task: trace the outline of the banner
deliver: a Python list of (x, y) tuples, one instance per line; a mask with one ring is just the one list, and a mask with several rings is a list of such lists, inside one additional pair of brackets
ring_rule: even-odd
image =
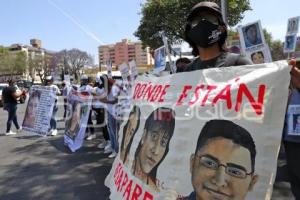
[(54, 106), (56, 98), (56, 89), (48, 86), (41, 86), (33, 85), (30, 89), (29, 94), (29, 98), (22, 125), (23, 130), (24, 130), (35, 133), (45, 136), (49, 132), (50, 124), (50, 119), (51, 119)]
[(65, 127), (64, 142), (70, 149), (74, 153), (77, 149), (81, 148), (84, 138), (88, 119), (91, 108), (92, 96), (87, 92), (78, 92), (74, 90), (73, 90), (68, 97), (67, 112), (67, 118), (65, 123)]
[(146, 200), (157, 199), (164, 199), (167, 195), (173, 199), (224, 199), (244, 199), (249, 200), (270, 199), (277, 166), (277, 157), (280, 145), (288, 96), (288, 88), (290, 80), (290, 68), (285, 60), (267, 64), (208, 69), (182, 73), (161, 77), (138, 76), (133, 91), (133, 104), (125, 122), (121, 125), (119, 135), (119, 153), (115, 159), (111, 170), (105, 181), (105, 185), (110, 188), (110, 199), (142, 199)]

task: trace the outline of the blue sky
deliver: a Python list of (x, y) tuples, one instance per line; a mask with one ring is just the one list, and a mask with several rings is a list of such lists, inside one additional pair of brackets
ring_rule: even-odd
[[(30, 38), (37, 38), (42, 40), (42, 46), (47, 49), (57, 51), (64, 49), (78, 48), (87, 52), (93, 55), (97, 62), (97, 46), (104, 44), (115, 43), (123, 38), (136, 39), (133, 35), (139, 24), (140, 17), (140, 4), (146, 0), (0, 0), (0, 45), (8, 46), (14, 43), (29, 44)], [(300, 15), (300, 4), (299, 0), (249, 0), (253, 10), (245, 13), (245, 17), (240, 24), (246, 24), (260, 19), (262, 26), (272, 33), (274, 39), (280, 39), (283, 41), (286, 31), (287, 21), (288, 18)]]

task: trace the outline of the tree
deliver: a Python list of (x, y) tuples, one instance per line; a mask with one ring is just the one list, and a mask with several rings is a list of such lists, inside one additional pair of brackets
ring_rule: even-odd
[[(142, 5), (142, 9), (141, 13), (142, 17), (138, 28), (135, 33), (135, 36), (139, 38), (145, 46), (150, 46), (150, 48), (155, 49), (162, 45), (162, 41), (159, 35), (159, 31), (164, 31), (168, 37), (171, 43), (177, 42), (183, 40), (183, 35), (186, 18), (188, 14), (191, 9), (195, 4), (201, 2), (198, 0), (149, 0), (144, 4)], [(236, 25), (243, 17), (244, 12), (251, 9), (250, 7), (249, 0), (228, 0), (229, 13), (228, 18), (228, 24), (232, 26)], [(219, 1), (215, 0), (215, 2), (219, 3)]]
[(51, 71), (57, 71), (58, 69), (58, 60), (59, 58), (57, 53), (51, 54), (44, 52), (44, 54), (39, 54), (35, 55), (31, 54), (29, 57), (28, 62), (30, 74), (34, 82), (35, 76), (36, 72), (43, 84), (45, 81), (46, 76), (51, 75)]
[(41, 82), (44, 82), (45, 78), (49, 73), (49, 69), (47, 69), (46, 65), (44, 63), (44, 56), (40, 56), (42, 55), (38, 56), (29, 56), (28, 62), (30, 74), (31, 78), (34, 83), (35, 77), (36, 72), (40, 78)]
[(6, 74), (11, 76), (13, 75), (22, 74), (25, 72), (26, 68), (26, 56), (25, 52), (21, 51), (15, 51), (17, 52), (11, 51), (9, 51), (9, 49), (4, 47), (0, 47), (0, 68), (1, 74)]
[(62, 51), (64, 67), (68, 67), (68, 70), (69, 68), (71, 74), (75, 76), (73, 77), (77, 80), (80, 75), (80, 71), (84, 66), (88, 65), (92, 65), (93, 61), (92, 57), (86, 52), (73, 48), (75, 49), (68, 50), (64, 50)]
[(270, 33), (265, 29), (263, 29), (263, 32), (265, 40), (269, 47), (271, 54), (273, 62), (274, 61), (285, 59), (285, 56), (283, 52), (283, 42), (279, 40), (273, 40), (271, 33)]

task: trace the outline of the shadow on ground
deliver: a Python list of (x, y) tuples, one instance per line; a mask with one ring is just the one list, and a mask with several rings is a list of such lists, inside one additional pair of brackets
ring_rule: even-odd
[(15, 147), (10, 146), (5, 148), (10, 148), (9, 155), (2, 160), (0, 166), (0, 200), (33, 200), (37, 199), (50, 200), (56, 199), (69, 200), (91, 200), (108, 199), (109, 193), (109, 189), (104, 184), (104, 180), (110, 169), (113, 160), (107, 159), (107, 155), (103, 154), (103, 151), (96, 148), (98, 141), (85, 142), (84, 146), (78, 152), (71, 153), (68, 148), (63, 145), (63, 136), (44, 138), (37, 136), (21, 135), (14, 138), (14, 141), (19, 144)]

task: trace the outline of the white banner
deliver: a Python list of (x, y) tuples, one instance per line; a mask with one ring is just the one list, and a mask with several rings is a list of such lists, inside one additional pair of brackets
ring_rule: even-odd
[(55, 88), (47, 86), (41, 86), (33, 85), (30, 89), (29, 94), (29, 98), (22, 125), (23, 130), (36, 133), (45, 136), (49, 131), (50, 124), (50, 120), (52, 116), (54, 106), (56, 98), (56, 92)]
[(288, 88), (290, 80), (290, 69), (285, 61), (266, 64), (208, 69), (182, 73), (161, 77), (151, 77), (141, 76), (137, 78), (133, 94), (133, 105), (127, 119), (120, 127), (119, 138), (120, 150), (104, 183), (111, 191), (110, 199), (165, 199), (168, 195), (172, 199), (245, 199), (249, 200), (270, 199), (277, 166), (277, 157), (281, 140), (288, 95)]
[(84, 138), (88, 119), (91, 108), (92, 96), (87, 92), (78, 92), (74, 90), (73, 90), (68, 97), (67, 110), (67, 118), (65, 124), (65, 131), (64, 140), (65, 144), (67, 144), (71, 151), (74, 152), (78, 149), (81, 148)]

